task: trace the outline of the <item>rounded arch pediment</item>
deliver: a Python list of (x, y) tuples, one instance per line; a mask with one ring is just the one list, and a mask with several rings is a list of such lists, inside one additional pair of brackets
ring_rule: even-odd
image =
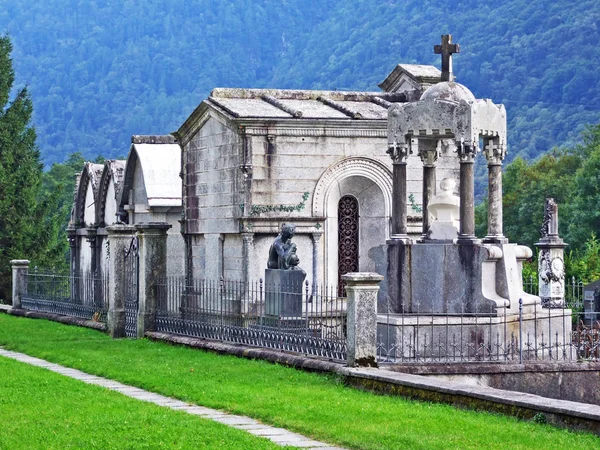
[(359, 176), (373, 181), (382, 191), (385, 203), (384, 207), (388, 215), (391, 214), (392, 196), (392, 172), (382, 163), (373, 159), (362, 157), (351, 157), (338, 162), (327, 169), (318, 180), (313, 197), (312, 208), (312, 215), (318, 217), (325, 217), (327, 213), (327, 201), (333, 187), (346, 178)]
[[(75, 210), (76, 224), (79, 226), (86, 226), (85, 222), (86, 208), (93, 206), (95, 207), (95, 203), (98, 193), (99, 179), (103, 169), (103, 165), (89, 162), (86, 162), (83, 170), (79, 178), (79, 182), (77, 190), (77, 195), (75, 205)], [(93, 200), (92, 205), (86, 205), (86, 198), (88, 198), (88, 189), (92, 188), (91, 196)]]
[[(121, 160), (107, 160), (104, 165), (104, 169), (101, 176), (98, 189), (97, 200), (98, 204), (96, 210), (96, 223), (102, 226), (106, 224), (105, 216), (107, 204), (107, 202), (113, 201), (117, 205), (120, 200), (120, 196), (123, 182), (125, 161)], [(108, 194), (111, 183), (114, 191), (114, 198), (109, 198)]]

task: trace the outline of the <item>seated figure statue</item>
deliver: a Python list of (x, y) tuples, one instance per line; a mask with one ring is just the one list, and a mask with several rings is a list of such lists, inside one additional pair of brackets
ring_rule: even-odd
[(302, 270), (298, 267), (299, 259), (296, 253), (296, 244), (291, 242), (291, 238), (295, 235), (295, 226), (291, 224), (283, 224), (280, 233), (271, 246), (269, 252), (269, 256), (267, 264), (267, 269), (294, 270)]

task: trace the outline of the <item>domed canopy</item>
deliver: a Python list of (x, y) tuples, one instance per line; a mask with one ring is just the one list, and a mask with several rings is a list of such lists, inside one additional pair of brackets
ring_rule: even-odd
[(440, 82), (428, 88), (422, 95), (420, 101), (428, 100), (431, 101), (438, 99), (455, 103), (460, 103), (461, 99), (468, 102), (475, 101), (475, 97), (467, 87), (455, 82), (450, 81), (448, 82)]

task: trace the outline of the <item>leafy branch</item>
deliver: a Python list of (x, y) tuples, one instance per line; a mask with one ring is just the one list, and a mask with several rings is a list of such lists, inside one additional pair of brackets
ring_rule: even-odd
[[(295, 205), (259, 205), (253, 204), (250, 209), (249, 216), (254, 217), (259, 216), (264, 213), (275, 212), (289, 212), (289, 213), (303, 210), (305, 207), (310, 194), (309, 192), (304, 192), (301, 202)], [(240, 208), (244, 211), (244, 204), (240, 204)]]

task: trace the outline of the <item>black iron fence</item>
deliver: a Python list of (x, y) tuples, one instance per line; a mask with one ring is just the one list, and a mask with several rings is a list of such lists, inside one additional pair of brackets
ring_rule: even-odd
[(43, 271), (34, 270), (28, 272), (26, 293), (22, 293), (21, 302), (24, 309), (71, 316), (105, 322), (108, 304), (108, 281), (107, 277), (86, 273), (81, 273), (77, 275), (59, 274)]
[(247, 345), (296, 352), (339, 360), (346, 360), (346, 300), (337, 296), (337, 288), (312, 288), (306, 283), (301, 285), (292, 283), (266, 285), (262, 280), (255, 282), (195, 280), (191, 281), (176, 277), (170, 277), (157, 282), (158, 301), (156, 319), (157, 331)]
[[(585, 284), (581, 280), (577, 280), (574, 276), (565, 280), (565, 299), (570, 308), (576, 311), (582, 311), (584, 304), (584, 296), (583, 289)], [(524, 291), (529, 294), (538, 295), (539, 289), (539, 281), (537, 276), (524, 277), (523, 284)]]

